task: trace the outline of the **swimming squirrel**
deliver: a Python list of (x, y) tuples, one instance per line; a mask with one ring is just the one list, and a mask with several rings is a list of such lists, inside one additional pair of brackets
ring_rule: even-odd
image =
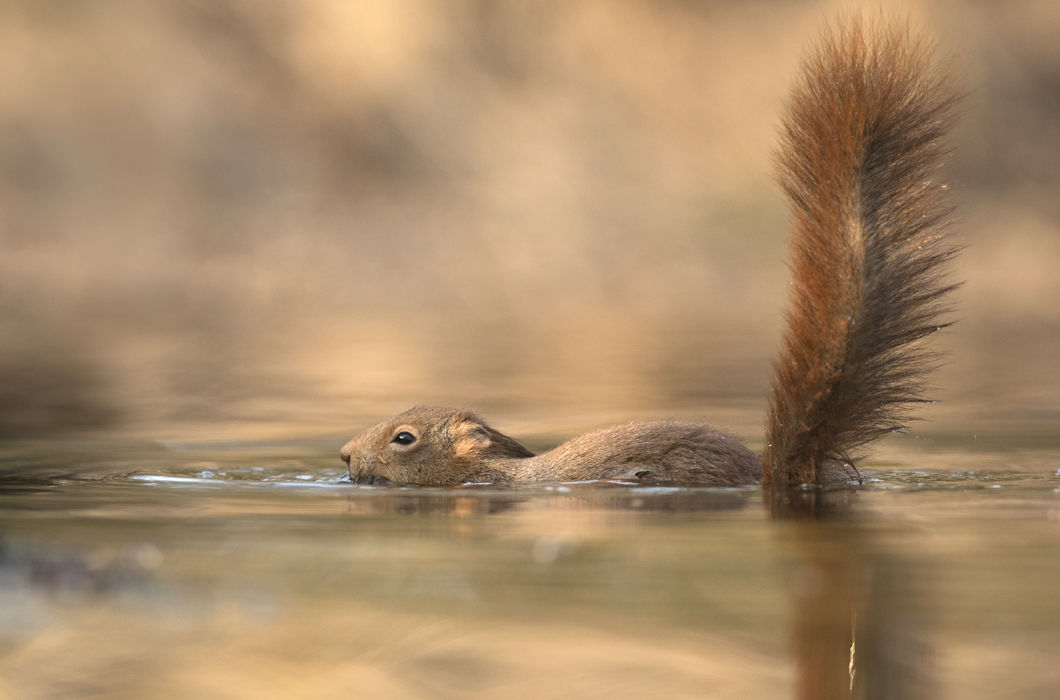
[(903, 429), (911, 405), (922, 401), (923, 381), (936, 359), (920, 341), (944, 325), (945, 297), (956, 285), (947, 282), (943, 272), (958, 248), (946, 233), (952, 210), (945, 200), (945, 187), (931, 180), (940, 166), (958, 98), (945, 75), (934, 67), (931, 48), (899, 26), (870, 27), (855, 18), (828, 27), (809, 53), (788, 102), (777, 157), (779, 183), (789, 199), (794, 224), (789, 243), (793, 279), (784, 341), (771, 384), (764, 455), (758, 457), (735, 437), (705, 425), (665, 421), (627, 424), (584, 434), (538, 456), (510, 437), (499, 432), (469, 410), (417, 406), (369, 429), (341, 448), (353, 482), (445, 486), (476, 482), (502, 483), (611, 479), (640, 482), (730, 486), (760, 483), (777, 487), (845, 481), (856, 475), (853, 463), (862, 448), (884, 434)]

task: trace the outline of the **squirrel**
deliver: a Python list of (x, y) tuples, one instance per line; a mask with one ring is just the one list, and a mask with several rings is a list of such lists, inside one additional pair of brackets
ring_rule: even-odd
[(810, 51), (787, 104), (776, 161), (779, 183), (789, 199), (793, 222), (789, 246), (793, 279), (781, 354), (773, 365), (764, 454), (760, 457), (731, 435), (705, 425), (666, 421), (634, 423), (583, 434), (537, 456), (466, 409), (415, 407), (363, 432), (340, 450), (353, 482), (450, 486), (476, 482), (505, 483), (599, 480), (726, 486), (758, 484), (779, 488), (803, 484), (823, 485), (856, 478), (855, 460), (863, 448), (886, 433), (903, 430), (912, 404), (923, 401), (923, 381), (937, 359), (920, 341), (945, 325), (946, 295), (957, 286), (945, 280), (945, 268), (958, 249), (947, 234), (952, 208), (946, 201), (944, 186), (932, 181), (946, 151), (944, 140), (954, 121), (958, 96), (934, 63), (929, 45), (898, 26), (869, 27), (855, 18), (828, 27)]

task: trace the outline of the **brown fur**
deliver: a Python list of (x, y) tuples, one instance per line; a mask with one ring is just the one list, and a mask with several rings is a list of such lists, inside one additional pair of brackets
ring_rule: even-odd
[(952, 124), (956, 99), (945, 78), (932, 67), (929, 48), (897, 27), (869, 31), (858, 21), (827, 31), (804, 64), (804, 74), (790, 98), (778, 160), (780, 180), (793, 208), (794, 228), (790, 241), (793, 282), (783, 350), (774, 367), (762, 480), (782, 487), (792, 483), (816, 483), (835, 478), (838, 468), (851, 464), (857, 450), (884, 434), (902, 429), (911, 403), (922, 401), (922, 381), (933, 360), (917, 342), (940, 328), (941, 298), (954, 287), (943, 280), (941, 271), (956, 251), (944, 228), (951, 209), (944, 201), (944, 187), (931, 181), (944, 153), (943, 138)]
[(768, 414), (766, 451), (761, 461), (732, 436), (703, 425), (669, 422), (638, 423), (587, 433), (537, 457), (465, 409), (415, 408), (362, 433), (341, 450), (355, 481), (451, 485), (476, 481), (507, 482), (606, 479), (721, 485), (764, 483), (781, 488), (800, 483), (820, 484), (846, 478), (856, 451), (885, 433), (901, 429), (910, 404), (922, 401), (922, 382), (933, 361), (919, 341), (941, 327), (942, 299), (953, 287), (941, 275), (955, 248), (944, 231), (950, 211), (940, 185), (931, 182), (944, 152), (942, 140), (953, 120), (954, 93), (931, 65), (930, 51), (898, 27), (868, 29), (855, 19), (827, 31), (809, 56), (789, 102), (778, 159), (780, 183), (791, 201), (794, 223), (790, 242), (793, 283), (782, 355), (775, 363)]

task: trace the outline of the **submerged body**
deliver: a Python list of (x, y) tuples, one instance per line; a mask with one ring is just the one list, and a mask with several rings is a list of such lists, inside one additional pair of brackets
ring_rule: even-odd
[(945, 187), (931, 180), (939, 167), (956, 100), (946, 78), (935, 70), (925, 44), (898, 27), (868, 29), (855, 19), (826, 32), (810, 53), (788, 104), (778, 160), (780, 184), (788, 196), (794, 224), (790, 240), (793, 279), (785, 339), (771, 385), (764, 455), (760, 459), (732, 436), (704, 425), (671, 422), (635, 423), (586, 434), (538, 456), (464, 409), (415, 408), (369, 429), (343, 447), (341, 454), (354, 480), (443, 485), (466, 483), (610, 479), (728, 486), (761, 482), (782, 488), (803, 483), (823, 484), (846, 478), (858, 450), (885, 434), (902, 428), (910, 405), (922, 401), (920, 389), (933, 360), (919, 342), (943, 326), (941, 301), (953, 287), (941, 274), (956, 250), (947, 233)]

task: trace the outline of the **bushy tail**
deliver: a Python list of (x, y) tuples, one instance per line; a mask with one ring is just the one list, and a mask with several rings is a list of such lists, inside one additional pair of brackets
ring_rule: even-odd
[(942, 185), (931, 181), (946, 150), (942, 142), (953, 122), (956, 96), (945, 76), (933, 66), (931, 48), (901, 27), (870, 27), (851, 19), (829, 29), (804, 62), (803, 75), (790, 97), (778, 160), (780, 182), (790, 201), (794, 222), (789, 246), (793, 279), (783, 351), (774, 367), (763, 468), (765, 484), (822, 483), (841, 476), (860, 448), (886, 433), (901, 429), (913, 402), (921, 402), (925, 376), (936, 360), (919, 341), (941, 327), (945, 295), (955, 287), (944, 279), (944, 269), (957, 248), (945, 233), (951, 213)]

